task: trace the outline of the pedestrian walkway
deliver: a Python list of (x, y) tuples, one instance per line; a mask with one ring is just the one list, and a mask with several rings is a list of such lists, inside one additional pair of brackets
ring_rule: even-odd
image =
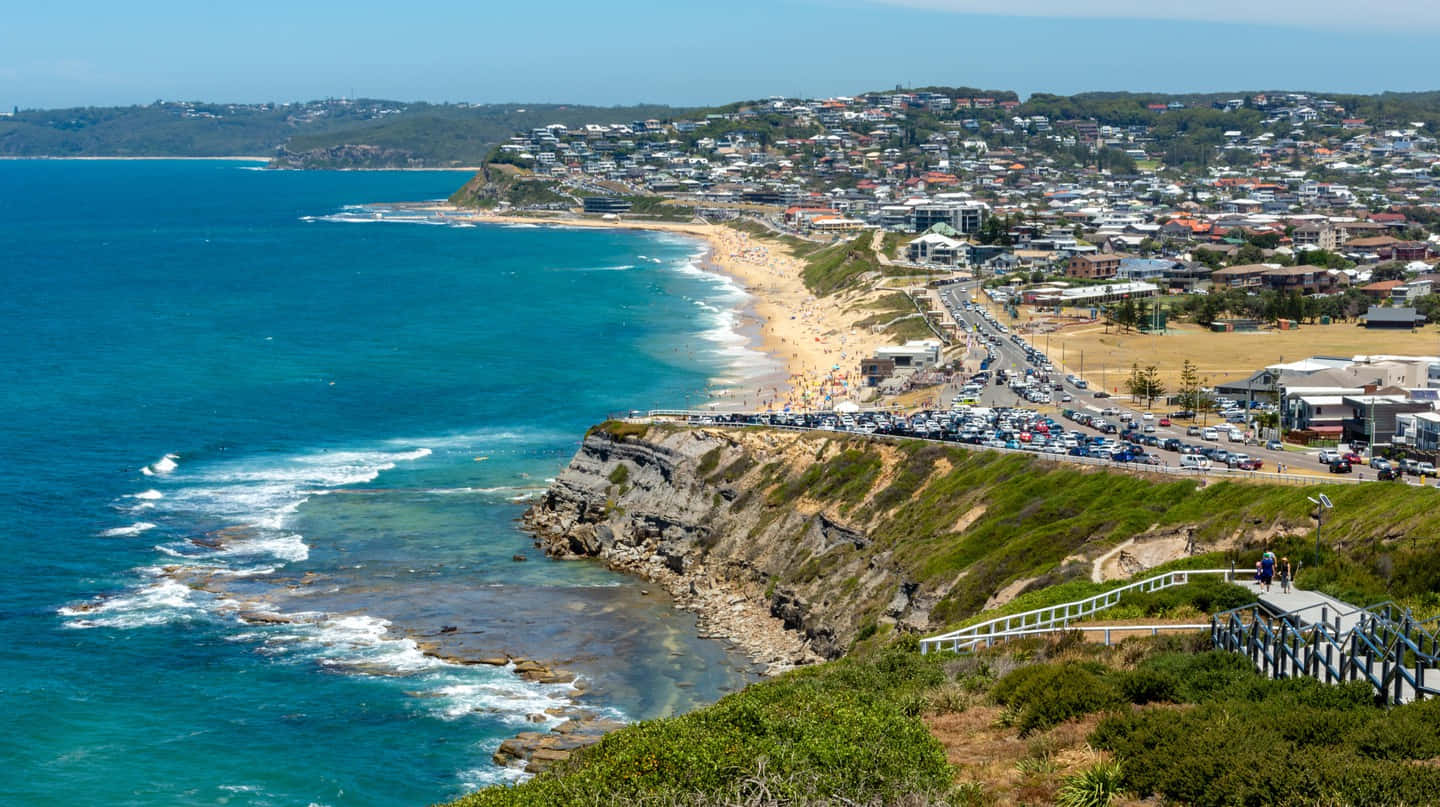
[(1262, 675), (1274, 678), (1310, 677), (1326, 683), (1366, 681), (1385, 702), (1397, 704), (1440, 695), (1440, 632), (1436, 620), (1416, 620), (1409, 611), (1387, 602), (1361, 609), (1326, 595), (1300, 590), (1283, 593), (1274, 590), (1259, 594), (1259, 602), (1215, 615), (1211, 623), (1213, 645), (1218, 649), (1247, 655)]
[(1324, 620), (1330, 629), (1345, 633), (1357, 626), (1364, 611), (1358, 607), (1317, 592), (1301, 590), (1292, 585), (1289, 593), (1281, 592), (1278, 584), (1273, 584), (1270, 592), (1259, 592), (1257, 600), (1274, 615), (1292, 614), (1301, 626), (1313, 625)]

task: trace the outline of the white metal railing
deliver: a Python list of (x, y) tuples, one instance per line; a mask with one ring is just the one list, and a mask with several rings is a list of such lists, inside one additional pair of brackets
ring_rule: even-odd
[(1083, 599), (999, 617), (937, 636), (921, 639), (921, 653), (927, 653), (932, 650), (965, 651), (982, 645), (987, 647), (1001, 639), (1067, 629), (1071, 621), (1079, 621), (1117, 604), (1126, 592), (1152, 592), (1188, 583), (1193, 575), (1223, 575), (1232, 580), (1234, 573), (1232, 569), (1207, 569), (1174, 571), (1154, 576)]

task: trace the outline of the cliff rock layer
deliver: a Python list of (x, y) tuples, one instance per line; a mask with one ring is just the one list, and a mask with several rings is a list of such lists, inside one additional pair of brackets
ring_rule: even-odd
[[(1190, 553), (1257, 546), (1311, 529), (1305, 498), (1285, 487), (1145, 476), (918, 441), (868, 440), (847, 435), (757, 429), (609, 422), (591, 430), (573, 460), (524, 518), (540, 546), (557, 558), (591, 557), (665, 585), (682, 606), (699, 614), (702, 633), (731, 639), (757, 659), (777, 668), (842, 655), (858, 640), (893, 631), (933, 632), (1038, 589), (1068, 581), (1083, 584), (1141, 571)], [(1126, 550), (1133, 563), (1112, 569), (1116, 548)]]

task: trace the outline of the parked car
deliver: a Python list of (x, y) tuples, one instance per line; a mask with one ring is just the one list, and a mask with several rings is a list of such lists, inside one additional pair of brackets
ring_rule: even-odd
[(1158, 422), (1161, 427), (1167, 427), (1172, 425), (1170, 418), (1166, 417), (1162, 417)]
[(1436, 467), (1431, 462), (1419, 462), (1417, 465), (1417, 473), (1424, 476), (1436, 476)]
[(1329, 473), (1351, 473), (1352, 469), (1351, 464), (1343, 459), (1339, 459), (1329, 463)]
[(1186, 428), (1186, 436), (1199, 436), (1201, 432), (1200, 426), (1192, 425)]

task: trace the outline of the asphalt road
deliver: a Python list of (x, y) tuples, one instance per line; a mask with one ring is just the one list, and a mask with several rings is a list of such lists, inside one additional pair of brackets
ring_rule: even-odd
[[(1190, 425), (1223, 427), (1228, 426), (1217, 416), (1189, 421), (1176, 420), (1171, 427), (1158, 426), (1159, 420), (1171, 409), (1160, 408), (1151, 410), (1155, 418), (1147, 424), (1155, 426), (1155, 436), (1162, 440), (1173, 437), (1190, 444), (1214, 445), (1263, 460), (1263, 471), (1276, 472), (1280, 463), (1285, 463), (1287, 471), (1318, 473), (1328, 469), (1318, 461), (1318, 452), (1272, 451), (1259, 444), (1231, 443), (1222, 430), (1220, 441), (1206, 442), (1199, 435), (1187, 436), (1186, 427)], [(972, 348), (966, 363), (976, 368), (985, 355), (985, 346), (974, 334), (999, 336), (999, 342), (991, 348), (997, 353), (997, 360), (990, 365), (990, 370), (1001, 369), (1022, 374), (1030, 364), (1023, 350), (1011, 341), (1011, 334), (999, 333), (979, 312), (966, 312), (963, 307), (973, 292), (978, 294), (978, 281), (969, 281), (940, 289), (940, 295), (947, 308), (971, 329)], [(1142, 426), (1148, 423), (1140, 418), (1146, 410), (1142, 407), (1131, 407), (1127, 396), (1096, 398), (1093, 382), (1090, 389), (1080, 389), (1063, 378), (1071, 369), (1061, 366), (1058, 356), (1048, 355), (1055, 370), (1050, 380), (1062, 382), (1064, 392), (1073, 397), (1072, 403), (1061, 403), (1060, 392), (1051, 392), (1055, 410), (1070, 408), (1097, 414), (1108, 407), (1133, 414)], [(981, 398), (981, 405), (1038, 408), (1016, 394), (1007, 386), (996, 386), (992, 378)], [(946, 388), (942, 404), (946, 406), (962, 385), (962, 381)], [(1096, 431), (1067, 420), (1066, 428), (1092, 433)], [(1370, 469), (1357, 466), (1354, 473), (1374, 478)], [(1161, 449), (1160, 456), (1178, 458), (1178, 454)], [(1107, 416), (1107, 420), (1120, 426), (1119, 418)], [(1034, 346), (1044, 352), (1042, 342)]]

